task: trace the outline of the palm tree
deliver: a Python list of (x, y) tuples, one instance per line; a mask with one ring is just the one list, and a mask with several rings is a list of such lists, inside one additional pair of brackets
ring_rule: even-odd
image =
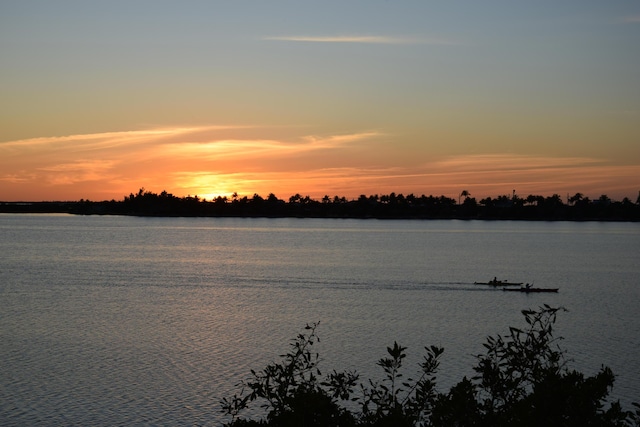
[(470, 195), (470, 194), (467, 190), (463, 190), (460, 194), (459, 199), (459, 205), (461, 202), (461, 197), (465, 197), (465, 199), (469, 197)]
[(583, 200), (584, 196), (583, 194), (578, 192), (573, 196), (568, 199), (569, 201), (572, 205), (579, 201)]

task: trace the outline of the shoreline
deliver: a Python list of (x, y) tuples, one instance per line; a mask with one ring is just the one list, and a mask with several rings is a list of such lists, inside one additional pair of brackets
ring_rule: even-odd
[(71, 202), (49, 201), (47, 202), (0, 202), (0, 213), (13, 214), (60, 214), (83, 215), (109, 215), (151, 217), (201, 217), (284, 218), (370, 219), (389, 220), (481, 220), (538, 221), (613, 222), (640, 222), (640, 206), (636, 204), (625, 205), (618, 202), (613, 202), (607, 206), (596, 205), (583, 207), (571, 205), (557, 206), (551, 210), (536, 206), (475, 206), (471, 209), (464, 205), (435, 206), (417, 205), (391, 205), (379, 203), (369, 203), (365, 205), (357, 201), (350, 201), (337, 204), (331, 203), (310, 203), (306, 205), (281, 201), (274, 203), (252, 203), (232, 202), (222, 203), (203, 201), (166, 204), (140, 204), (133, 206), (125, 202), (107, 201), (100, 202), (82, 201)]

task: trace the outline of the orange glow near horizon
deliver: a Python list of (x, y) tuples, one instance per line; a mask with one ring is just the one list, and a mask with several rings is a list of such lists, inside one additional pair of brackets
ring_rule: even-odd
[[(250, 196), (256, 193), (264, 197), (271, 193), (284, 200), (297, 193), (320, 200), (324, 195), (356, 198), (360, 195), (397, 193), (457, 197), (463, 189), (478, 199), (511, 193), (515, 189), (520, 196), (582, 193), (594, 199), (605, 193), (616, 201), (626, 197), (635, 200), (640, 174), (640, 165), (613, 165), (603, 161), (580, 157), (557, 158), (516, 154), (457, 155), (431, 159), (425, 153), (415, 152), (408, 163), (406, 154), (393, 145), (385, 150), (380, 142), (393, 137), (378, 131), (322, 136), (293, 132), (289, 129), (223, 126), (180, 127), (28, 139), (0, 143), (0, 201), (80, 200), (118, 200), (142, 187), (153, 192), (167, 191), (177, 196), (195, 195), (208, 199), (235, 194)], [(268, 136), (256, 139), (256, 133)]]

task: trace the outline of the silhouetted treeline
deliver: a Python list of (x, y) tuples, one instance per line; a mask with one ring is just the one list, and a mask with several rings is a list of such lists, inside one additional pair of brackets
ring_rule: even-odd
[(493, 219), (516, 220), (583, 220), (640, 221), (640, 195), (634, 203), (628, 198), (616, 202), (604, 194), (594, 201), (578, 193), (564, 201), (559, 195), (546, 196), (532, 195), (522, 198), (514, 194), (509, 196), (489, 197), (478, 201), (463, 190), (458, 200), (444, 196), (421, 196), (397, 194), (361, 196), (353, 200), (337, 196), (325, 196), (319, 200), (297, 194), (284, 201), (271, 193), (265, 198), (257, 194), (241, 197), (235, 194), (231, 197), (220, 196), (212, 200), (201, 199), (197, 196), (177, 197), (165, 191), (157, 194), (141, 188), (136, 194), (132, 193), (121, 201), (114, 200), (97, 202), (82, 200), (75, 202), (0, 203), (0, 212), (27, 212), (36, 213), (55, 212), (81, 214), (152, 216), (250, 217), (364, 218), (393, 219)]

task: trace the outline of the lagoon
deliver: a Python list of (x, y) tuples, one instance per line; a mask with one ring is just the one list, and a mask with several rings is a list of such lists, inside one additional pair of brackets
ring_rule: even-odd
[[(640, 223), (419, 220), (383, 220), (227, 218), (151, 218), (107, 216), (0, 214), (0, 357), (4, 364), (0, 377), (0, 425), (219, 425), (218, 399), (235, 391), (237, 382), (286, 351), (288, 342), (309, 322), (319, 321), (320, 351), (325, 369), (357, 369), (365, 379), (383, 376), (375, 363), (395, 340), (408, 348), (407, 374), (413, 374), (425, 345), (441, 345), (446, 349), (438, 378), (441, 392), (472, 372), (474, 355), (483, 351), (484, 338), (523, 324), (520, 310), (546, 305), (567, 307), (555, 327), (573, 367), (591, 375), (604, 363), (618, 375), (612, 395), (626, 406), (640, 397), (640, 262)], [(558, 294), (519, 294), (474, 284), (495, 277), (560, 289)]]

